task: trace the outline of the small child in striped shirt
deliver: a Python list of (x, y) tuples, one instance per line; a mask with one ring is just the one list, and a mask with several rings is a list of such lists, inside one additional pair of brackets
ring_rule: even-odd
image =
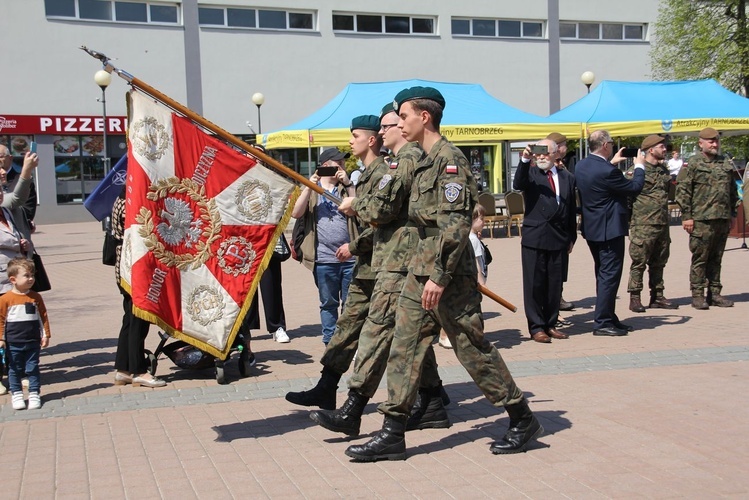
[(0, 347), (6, 348), (9, 360), (9, 381), (13, 409), (17, 410), (26, 409), (21, 381), (25, 373), (29, 382), (28, 409), (41, 409), (39, 363), (41, 349), (49, 344), (50, 332), (46, 309), (41, 295), (31, 289), (34, 283), (35, 267), (33, 261), (23, 258), (17, 258), (8, 261), (7, 274), (14, 288), (0, 297)]

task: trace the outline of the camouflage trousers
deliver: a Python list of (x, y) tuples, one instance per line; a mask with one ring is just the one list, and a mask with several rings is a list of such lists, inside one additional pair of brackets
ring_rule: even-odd
[(370, 303), (375, 284), (375, 280), (355, 278), (350, 283), (344, 307), (337, 321), (334, 333), (326, 348), (320, 363), (341, 375), (348, 370), (358, 349), (360, 333), (369, 313)]
[(388, 416), (400, 419), (407, 418), (415, 401), (420, 377), (426, 354), (442, 328), (446, 332), (458, 359), (490, 402), (497, 407), (518, 403), (524, 398), (498, 351), (484, 336), (480, 294), (475, 276), (455, 276), (445, 289), (438, 305), (434, 310), (429, 311), (422, 309), (421, 296), (428, 277), (418, 277), (409, 272), (397, 305), (395, 331), (387, 366), (388, 401), (380, 405), (378, 410)]
[(668, 225), (641, 225), (630, 227), (630, 238), (629, 253), (632, 260), (627, 291), (631, 293), (640, 293), (643, 289), (643, 284), (645, 269), (648, 268), (649, 278), (648, 284), (651, 294), (655, 296), (663, 296), (664, 282), (663, 278), (665, 266), (669, 258), (671, 238)]
[[(393, 339), (395, 326), (396, 308), (407, 274), (403, 273), (382, 271), (378, 274), (371, 300), (369, 314), (361, 330), (355, 364), (353, 373), (348, 382), (349, 388), (364, 396), (369, 398), (373, 397), (386, 370), (389, 355)], [(420, 384), (420, 388), (436, 388), (442, 383), (438, 373), (436, 358), (431, 344), (427, 352)]]
[(720, 280), (722, 258), (730, 228), (730, 221), (723, 219), (694, 221), (694, 229), (690, 236), (689, 246), (692, 256), (690, 271), (690, 286), (693, 296), (703, 295), (706, 287), (714, 294), (720, 294), (722, 287)]

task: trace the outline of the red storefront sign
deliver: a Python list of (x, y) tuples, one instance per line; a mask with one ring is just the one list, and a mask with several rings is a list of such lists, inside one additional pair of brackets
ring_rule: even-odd
[[(0, 135), (86, 135), (104, 133), (104, 119), (100, 116), (70, 116), (48, 115), (0, 115)], [(125, 135), (127, 128), (127, 119), (123, 116), (114, 116), (106, 118), (108, 134)]]

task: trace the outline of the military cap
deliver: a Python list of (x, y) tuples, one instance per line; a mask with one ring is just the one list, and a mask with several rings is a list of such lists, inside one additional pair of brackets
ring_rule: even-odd
[(356, 117), (352, 120), (350, 128), (352, 131), (356, 129), (369, 130), (377, 132), (380, 130), (380, 117), (373, 115), (362, 115)]
[(566, 136), (562, 134), (557, 132), (554, 132), (549, 134), (549, 135), (545, 138), (553, 141), (558, 145), (565, 143), (567, 140)]
[(699, 134), (699, 138), (704, 139), (714, 139), (719, 137), (719, 135), (718, 131), (713, 128), (709, 127), (706, 127), (701, 130)]
[(640, 149), (644, 151), (649, 149), (657, 145), (666, 141), (666, 137), (659, 135), (648, 135), (642, 142)]
[(441, 93), (437, 89), (430, 87), (415, 86), (401, 91), (395, 96), (393, 103), (393, 109), (397, 112), (402, 104), (407, 101), (418, 99), (426, 99), (434, 101), (444, 109), (445, 105), (445, 100)]
[(395, 112), (394, 106), (394, 102), (390, 102), (383, 106), (383, 107), (380, 114), (380, 119), (387, 114), (391, 112)]
[(321, 165), (330, 160), (339, 161), (349, 157), (350, 153), (341, 151), (337, 148), (333, 147), (325, 150), (320, 154), (319, 159), (319, 164)]

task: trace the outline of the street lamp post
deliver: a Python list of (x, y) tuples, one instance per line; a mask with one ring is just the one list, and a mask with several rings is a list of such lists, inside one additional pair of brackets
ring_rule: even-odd
[(260, 108), (264, 104), (265, 98), (263, 94), (259, 92), (253, 94), (251, 99), (253, 103), (257, 106), (258, 120), (258, 134), (262, 133)]
[(585, 71), (581, 76), (581, 80), (583, 84), (587, 87), (587, 93), (590, 93), (590, 88), (593, 83), (594, 83), (595, 79), (595, 74), (591, 71)]
[(109, 170), (109, 161), (107, 149), (107, 125), (106, 102), (106, 89), (111, 82), (111, 74), (104, 70), (100, 70), (95, 73), (94, 79), (96, 84), (101, 88), (102, 94), (100, 101), (103, 107), (103, 149), (102, 149), (104, 169), (105, 176)]

